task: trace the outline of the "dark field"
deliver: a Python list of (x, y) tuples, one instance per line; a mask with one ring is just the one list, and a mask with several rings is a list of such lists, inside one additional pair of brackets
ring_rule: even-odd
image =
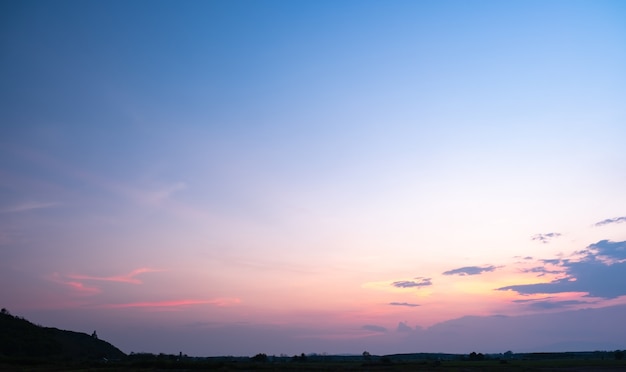
[(249, 360), (218, 360), (222, 358), (195, 358), (183, 361), (150, 361), (146, 360), (106, 362), (102, 361), (94, 362), (50, 362), (31, 360), (6, 360), (0, 364), (0, 370), (13, 371), (114, 371), (118, 370), (129, 371), (183, 371), (204, 370), (227, 371), (369, 371), (457, 371), (461, 372), (484, 371), (557, 371), (583, 372), (600, 371), (606, 372), (626, 371), (626, 362), (622, 360), (592, 359), (557, 359), (535, 360), (512, 360), (508, 361), (496, 360), (472, 361), (455, 360), (450, 361), (414, 360), (394, 360), (394, 358), (376, 357), (374, 361), (348, 361), (316, 361), (294, 362), (289, 361), (257, 362)]

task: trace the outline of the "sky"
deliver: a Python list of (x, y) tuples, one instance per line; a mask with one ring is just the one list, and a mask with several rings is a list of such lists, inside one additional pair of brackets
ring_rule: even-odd
[(195, 356), (316, 353), (495, 352), (626, 349), (626, 145), (626, 4), (622, 1), (367, 1), (6, 1), (0, 8), (0, 306), (41, 325), (97, 334), (126, 352), (183, 353)]

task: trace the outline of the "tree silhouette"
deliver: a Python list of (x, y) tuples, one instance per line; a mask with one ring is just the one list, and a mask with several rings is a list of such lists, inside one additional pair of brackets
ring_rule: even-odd
[(300, 356), (296, 355), (295, 354), (292, 358), (292, 361), (299, 362), (305, 362), (307, 360), (307, 356), (303, 353), (302, 352)]
[(469, 360), (474, 361), (484, 360), (484, 355), (481, 353), (471, 352), (469, 355)]
[(267, 362), (268, 360), (268, 356), (264, 353), (260, 353), (251, 358), (252, 361), (257, 362)]

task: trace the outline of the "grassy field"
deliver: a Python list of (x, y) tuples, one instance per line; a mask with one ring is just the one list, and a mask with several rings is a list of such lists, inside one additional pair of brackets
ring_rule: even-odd
[(330, 361), (292, 362), (212, 361), (140, 361), (130, 362), (126, 361), (114, 362), (83, 362), (79, 363), (63, 362), (48, 363), (40, 360), (15, 360), (8, 363), (0, 363), (0, 370), (16, 371), (169, 371), (215, 370), (220, 371), (397, 371), (457, 371), (461, 372), (496, 371), (559, 371), (582, 372), (601, 371), (605, 372), (626, 371), (626, 361), (620, 360), (595, 359), (581, 360), (564, 359), (548, 360), (518, 360), (502, 361), (496, 360), (474, 361), (399, 361), (395, 362), (388, 360), (356, 361)]

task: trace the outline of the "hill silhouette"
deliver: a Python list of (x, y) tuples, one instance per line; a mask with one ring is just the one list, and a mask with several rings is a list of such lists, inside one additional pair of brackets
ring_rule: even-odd
[(118, 359), (125, 357), (123, 352), (108, 342), (98, 339), (95, 333), (92, 335), (36, 325), (23, 318), (11, 315), (5, 308), (0, 313), (0, 358), (19, 358), (55, 360), (75, 360)]

